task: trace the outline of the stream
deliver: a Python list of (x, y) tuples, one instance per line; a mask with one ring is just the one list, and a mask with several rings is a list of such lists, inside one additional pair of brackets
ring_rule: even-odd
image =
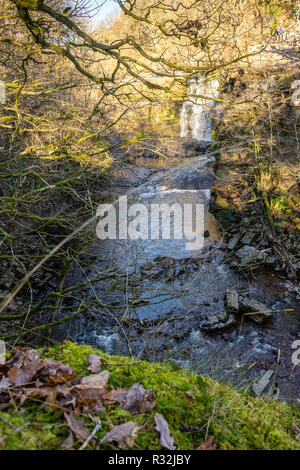
[[(248, 279), (231, 268), (224, 247), (222, 228), (209, 211), (214, 173), (215, 158), (209, 149), (215, 101), (192, 97), (195, 95), (218, 97), (218, 85), (216, 81), (206, 83), (193, 80), (191, 84), (189, 100), (183, 104), (181, 112), (181, 133), (178, 139), (183, 150), (181, 158), (170, 157), (161, 164), (154, 159), (141, 157), (133, 164), (127, 164), (115, 170), (109, 184), (111, 197), (127, 195), (128, 206), (132, 204), (142, 204), (148, 208), (153, 204), (203, 204), (205, 211), (204, 234), (204, 247), (198, 250), (187, 250), (184, 240), (173, 239), (141, 240), (97, 240), (88, 250), (89, 262), (84, 266), (76, 266), (67, 278), (67, 286), (84, 281), (92, 281), (77, 294), (87, 303), (93, 299), (98, 299), (78, 320), (74, 320), (66, 332), (66, 326), (56, 327), (56, 338), (75, 340), (111, 354), (131, 355), (152, 361), (171, 361), (210, 376), (219, 381), (226, 381), (242, 388), (250, 388), (252, 383), (266, 371), (273, 370), (273, 375), (266, 391), (277, 398), (299, 403), (299, 367), (293, 368), (292, 357), (292, 343), (297, 339), (300, 323), (300, 310), (295, 298), (293, 284), (263, 270), (256, 272), (254, 277)], [(227, 321), (224, 300), (225, 290), (232, 287), (240, 293), (249, 294), (254, 298), (266, 303), (273, 311), (272, 319), (263, 325), (244, 318), (223, 328), (222, 324)], [(75, 308), (71, 300), (63, 314), (70, 314)]]

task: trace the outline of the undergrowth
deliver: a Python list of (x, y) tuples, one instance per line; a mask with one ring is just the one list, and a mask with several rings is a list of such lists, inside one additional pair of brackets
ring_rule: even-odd
[[(96, 213), (97, 204), (102, 200), (101, 182), (105, 180), (110, 163), (105, 156), (92, 166), (67, 157), (53, 158), (38, 158), (28, 155), (8, 154), (0, 162), (0, 199), (1, 203), (0, 218), (1, 251), (0, 260), (0, 300), (5, 298), (13, 287), (19, 284), (26, 275), (47, 256), (50, 251)], [(30, 329), (32, 341), (50, 336), (45, 329), (48, 320), (53, 323), (63, 296), (64, 282), (71, 268), (86, 247), (95, 237), (94, 225), (90, 224), (85, 229), (63, 246), (34, 274), (27, 280), (23, 289), (1, 314), (0, 333), (3, 340), (22, 340)], [(41, 296), (41, 286), (47, 295)], [(34, 326), (37, 330), (31, 331)]]
[(240, 75), (235, 78), (234, 86), (231, 94), (237, 102), (247, 100), (244, 104), (233, 106), (224, 106), (223, 115), (215, 129), (215, 138), (221, 148), (219, 162), (223, 165), (225, 177), (218, 175), (215, 186), (216, 202), (221, 209), (225, 207), (241, 213), (251, 203), (260, 201), (265, 214), (273, 226), (278, 226), (292, 231), (300, 229), (299, 199), (299, 123), (295, 116), (295, 112), (291, 104), (292, 84), (299, 77), (297, 72), (278, 68), (273, 70), (251, 70), (246, 67)]

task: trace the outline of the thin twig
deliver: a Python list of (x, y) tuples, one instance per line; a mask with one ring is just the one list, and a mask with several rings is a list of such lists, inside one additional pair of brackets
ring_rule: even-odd
[(89, 436), (81, 446), (79, 449), (80, 450), (84, 450), (95, 435), (99, 430), (101, 427), (101, 420), (99, 419), (96, 424), (93, 430)]

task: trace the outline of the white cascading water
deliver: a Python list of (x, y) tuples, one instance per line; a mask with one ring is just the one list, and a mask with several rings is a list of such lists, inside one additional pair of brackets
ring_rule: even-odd
[(198, 141), (211, 142), (212, 140), (211, 134), (212, 128), (212, 111), (216, 103), (213, 99), (205, 99), (205, 97), (212, 98), (217, 98), (219, 94), (218, 90), (219, 88), (219, 84), (218, 80), (214, 79), (210, 81), (202, 79), (197, 79), (195, 78), (190, 81), (190, 88), (188, 98), (183, 104), (181, 114), (181, 131), (180, 136), (186, 139), (195, 139)]

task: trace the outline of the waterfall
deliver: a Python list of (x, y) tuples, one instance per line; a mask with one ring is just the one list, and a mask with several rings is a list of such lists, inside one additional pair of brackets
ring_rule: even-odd
[[(212, 111), (216, 103), (213, 99), (205, 99), (200, 96), (215, 98), (217, 98), (219, 93), (218, 92), (219, 84), (218, 80), (214, 79), (210, 81), (202, 79), (193, 78), (190, 82), (189, 86), (190, 86), (188, 99), (183, 104), (181, 112), (181, 131), (180, 136), (187, 139), (195, 139), (198, 141), (211, 142), (212, 140), (211, 134), (212, 128)], [(200, 95), (199, 97), (194, 96), (196, 95)]]

